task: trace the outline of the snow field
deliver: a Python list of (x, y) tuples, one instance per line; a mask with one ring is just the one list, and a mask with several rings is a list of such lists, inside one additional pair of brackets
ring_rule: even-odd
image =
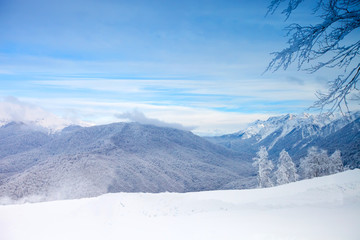
[(253, 240), (262, 239), (321, 240), (344, 239), (351, 240), (360, 239), (360, 230), (358, 226), (360, 219), (360, 170), (353, 170), (334, 175), (302, 181), (266, 189), (218, 191), (183, 193), (162, 193), (158, 194), (142, 193), (120, 193), (106, 194), (98, 197), (82, 199), (0, 206), (0, 239), (5, 240), (32, 239), (40, 240), (45, 239), (147, 239), (207, 239), (248, 239)]

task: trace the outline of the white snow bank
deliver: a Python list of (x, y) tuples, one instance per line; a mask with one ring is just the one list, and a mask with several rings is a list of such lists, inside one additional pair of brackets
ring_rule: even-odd
[(158, 194), (138, 193), (122, 193), (108, 194), (94, 198), (15, 205), (0, 206), (0, 239), (4, 240), (27, 239), (68, 239), (172, 239), (204, 239), (208, 240), (215, 239), (264, 239), (319, 240), (344, 239), (351, 240), (360, 239), (360, 229), (357, 225), (360, 221), (360, 170), (353, 170), (333, 175), (266, 189), (203, 192), (189, 193), (162, 193)]

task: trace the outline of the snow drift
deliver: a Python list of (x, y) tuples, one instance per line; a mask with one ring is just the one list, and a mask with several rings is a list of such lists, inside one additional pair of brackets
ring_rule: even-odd
[(266, 239), (317, 240), (321, 239), (332, 240), (338, 239), (357, 240), (360, 236), (360, 230), (358, 226), (360, 219), (360, 170), (356, 169), (329, 176), (297, 182), (272, 188), (247, 190), (229, 190), (187, 193), (112, 193), (93, 198), (47, 202), (30, 204), (0, 206), (0, 238), (6, 240), (29, 239), (88, 239), (197, 239), (215, 240), (222, 239)]

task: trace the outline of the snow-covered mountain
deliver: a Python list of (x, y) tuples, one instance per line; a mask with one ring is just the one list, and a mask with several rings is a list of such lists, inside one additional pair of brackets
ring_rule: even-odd
[[(360, 135), (359, 137), (360, 127), (359, 123), (360, 111), (348, 116), (336, 116), (324, 114), (315, 115), (305, 114), (297, 115), (289, 114), (281, 116), (272, 117), (265, 121), (257, 121), (251, 124), (245, 129), (236, 133), (217, 137), (209, 137), (208, 140), (236, 151), (246, 152), (251, 155), (258, 151), (259, 147), (263, 146), (267, 147), (271, 158), (275, 160), (282, 149), (286, 149), (297, 163), (306, 153), (308, 148), (312, 146), (318, 146), (328, 150), (330, 152), (340, 149), (344, 154), (344, 160), (345, 164), (352, 168), (356, 167), (360, 167), (360, 162), (356, 156), (359, 154), (360, 148), (355, 149), (360, 143)], [(352, 127), (347, 126), (352, 123)]]
[(37, 125), (30, 125), (22, 123), (11, 122), (7, 124), (0, 127), (0, 159), (6, 157), (6, 156), (28, 151), (34, 148), (39, 147), (46, 143), (51, 139), (51, 135), (48, 134), (46, 129), (41, 128)]
[(90, 126), (90, 124), (82, 121), (76, 120), (63, 119), (48, 111), (36, 105), (21, 101), (14, 97), (8, 97), (4, 99), (5, 100), (0, 99), (0, 127), (8, 124), (13, 122), (24, 123), (29, 126), (35, 127), (45, 132), (49, 133), (53, 133), (59, 131), (65, 127), (69, 126), (73, 124), (78, 124), (84, 126)]
[(326, 149), (331, 153), (337, 149), (341, 150), (345, 165), (351, 168), (360, 167), (360, 123), (359, 112), (349, 117), (329, 117), (325, 115), (288, 115), (270, 118), (266, 121), (257, 121), (244, 130), (237, 133), (208, 139), (214, 143), (186, 131), (133, 123), (117, 123), (91, 127), (69, 126), (60, 131), (50, 133), (42, 127), (28, 123), (12, 122), (0, 127), (0, 196), (8, 196), (14, 199), (27, 198), (35, 195), (41, 196), (43, 200), (73, 198), (96, 196), (110, 192), (182, 192), (207, 190), (252, 188), (256, 186), (255, 169), (251, 166), (252, 160), (261, 145), (267, 146), (270, 158), (275, 161), (282, 149), (287, 150), (297, 165), (311, 145)]
[[(33, 128), (37, 128), (37, 130), (51, 134), (60, 131), (64, 128), (73, 124), (71, 121), (60, 118), (52, 114), (48, 113), (41, 109), (37, 109), (37, 112), (32, 112), (32, 114), (28, 116), (24, 116), (27, 112), (19, 114), (20, 118), (9, 114), (0, 116), (0, 127), (5, 125), (14, 123), (15, 122), (24, 124)], [(82, 121), (82, 125), (90, 125), (85, 123), (84, 123)]]
[(21, 240), (26, 239), (51, 240), (105, 239), (110, 240), (114, 239), (199, 240), (215, 240), (224, 239), (228, 240), (249, 239), (266, 240), (270, 239), (287, 240), (317, 240), (321, 239), (332, 240), (344, 239), (349, 240), (359, 240), (360, 230), (358, 226), (360, 219), (360, 169), (339, 173), (334, 175), (301, 181), (271, 188), (246, 190), (236, 190), (182, 193), (118, 193), (108, 194), (93, 198), (71, 200), (29, 204), (7, 205), (0, 205), (0, 238), (6, 240)]
[(16, 199), (38, 195), (42, 196), (45, 200), (96, 196), (110, 192), (161, 192), (165, 191), (178, 192), (236, 188), (246, 188), (255, 186), (254, 170), (251, 166), (248, 156), (230, 151), (223, 147), (211, 143), (202, 138), (195, 135), (190, 132), (135, 123), (116, 123), (107, 125), (88, 127), (70, 126), (54, 134), (46, 134), (23, 123), (10, 123), (0, 128), (0, 163), (0, 196), (7, 196)]

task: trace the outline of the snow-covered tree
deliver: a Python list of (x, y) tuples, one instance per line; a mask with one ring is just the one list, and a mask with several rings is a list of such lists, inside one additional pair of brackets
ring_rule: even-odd
[(278, 185), (294, 182), (298, 179), (298, 176), (296, 172), (296, 167), (288, 153), (288, 152), (283, 149), (280, 153), (278, 163), (278, 167), (275, 173), (276, 179), (276, 181)]
[(308, 155), (300, 160), (300, 168), (301, 168), (305, 178), (310, 178), (328, 175), (343, 171), (343, 166), (341, 158), (341, 154), (339, 150), (336, 151), (329, 157), (326, 150), (319, 149), (315, 147), (311, 147), (308, 151)]
[(303, 173), (304, 178), (312, 178), (327, 175), (326, 171), (327, 167), (327, 163), (329, 158), (326, 151), (324, 150), (320, 150), (316, 147), (312, 147), (308, 149), (308, 151), (307, 156), (301, 159), (300, 162), (300, 167)]
[[(359, 79), (360, 73), (360, 39), (353, 34), (360, 29), (360, 0), (317, 0), (312, 2), (314, 9), (307, 11), (316, 16), (313, 19), (319, 18), (319, 22), (315, 24), (302, 25), (294, 23), (287, 27), (288, 35), (288, 47), (278, 52), (273, 53), (274, 57), (268, 66), (267, 71), (271, 69), (275, 71), (281, 68), (286, 69), (296, 60), (299, 70), (304, 70), (313, 73), (323, 68), (337, 68), (339, 72), (329, 83), (328, 92), (324, 93), (318, 92), (318, 100), (313, 106), (323, 108), (327, 106), (332, 112), (343, 104), (347, 107), (347, 97), (352, 93), (360, 93), (356, 85)], [(286, 15), (286, 20), (298, 6), (305, 0), (271, 0), (270, 4), (268, 8), (268, 13), (274, 13), (282, 3), (288, 4), (281, 13)]]
[(263, 146), (262, 145), (257, 153), (257, 156), (253, 158), (253, 166), (258, 168), (258, 185), (260, 188), (271, 187), (273, 186), (273, 183), (271, 179), (271, 173), (273, 169), (273, 164), (268, 158), (268, 153), (265, 147)]
[(343, 163), (341, 157), (341, 152), (338, 150), (337, 150), (330, 156), (329, 161), (329, 174), (333, 174), (335, 173), (342, 172), (343, 170)]

